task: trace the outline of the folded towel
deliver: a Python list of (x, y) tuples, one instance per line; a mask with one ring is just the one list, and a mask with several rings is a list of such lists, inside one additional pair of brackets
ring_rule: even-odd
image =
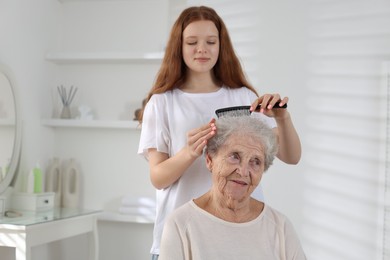
[(135, 197), (134, 195), (130, 195), (130, 194), (124, 196), (121, 201), (122, 205), (122, 206), (139, 207), (147, 207), (154, 208), (156, 207), (156, 203), (154, 199), (147, 197)]
[(123, 206), (119, 208), (119, 212), (122, 214), (129, 215), (142, 216), (146, 216), (153, 217), (156, 215), (156, 211), (155, 208), (147, 207), (123, 207)]

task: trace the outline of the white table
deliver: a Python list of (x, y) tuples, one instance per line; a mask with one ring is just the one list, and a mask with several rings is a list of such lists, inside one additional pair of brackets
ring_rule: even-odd
[(31, 260), (31, 248), (35, 246), (44, 244), (82, 234), (88, 234), (91, 243), (89, 243), (89, 260), (98, 260), (98, 246), (97, 223), (97, 217), (100, 211), (79, 209), (59, 208), (39, 213), (29, 212), (22, 212), (22, 216), (14, 217), (4, 217), (0, 218), (0, 246), (15, 247), (16, 260)]

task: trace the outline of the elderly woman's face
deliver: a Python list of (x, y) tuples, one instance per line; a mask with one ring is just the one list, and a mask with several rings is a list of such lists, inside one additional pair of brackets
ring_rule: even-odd
[(207, 156), (207, 165), (213, 176), (213, 186), (217, 185), (218, 191), (224, 194), (224, 196), (236, 200), (240, 200), (249, 197), (253, 191), (258, 185), (261, 179), (264, 169), (264, 150), (259, 140), (254, 139), (244, 135), (234, 134), (227, 139), (224, 145), (220, 147), (216, 155), (212, 157)]

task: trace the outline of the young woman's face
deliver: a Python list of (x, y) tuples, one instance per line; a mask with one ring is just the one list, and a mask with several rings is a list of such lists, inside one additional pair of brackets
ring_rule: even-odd
[(209, 21), (197, 21), (191, 23), (184, 29), (183, 34), (183, 44), (182, 48), (184, 61), (188, 68), (193, 72), (201, 73), (205, 72), (209, 72), (213, 68), (216, 63), (218, 59), (219, 53), (219, 33), (216, 27), (213, 22)]

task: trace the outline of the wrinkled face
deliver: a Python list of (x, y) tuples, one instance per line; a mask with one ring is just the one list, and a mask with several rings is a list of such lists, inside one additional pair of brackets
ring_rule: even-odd
[(191, 23), (184, 29), (183, 34), (183, 47), (182, 45), (183, 58), (185, 63), (191, 72), (195, 72), (199, 73), (206, 72), (210, 72), (216, 63), (218, 59), (219, 51), (219, 34), (217, 29), (213, 22), (209, 21), (197, 21)]
[(209, 154), (206, 159), (208, 168), (212, 172), (213, 186), (226, 198), (240, 201), (249, 197), (260, 182), (264, 169), (264, 150), (259, 140), (255, 140), (244, 135), (234, 134), (228, 138), (228, 139), (223, 146), (220, 147), (216, 155), (211, 158)]

